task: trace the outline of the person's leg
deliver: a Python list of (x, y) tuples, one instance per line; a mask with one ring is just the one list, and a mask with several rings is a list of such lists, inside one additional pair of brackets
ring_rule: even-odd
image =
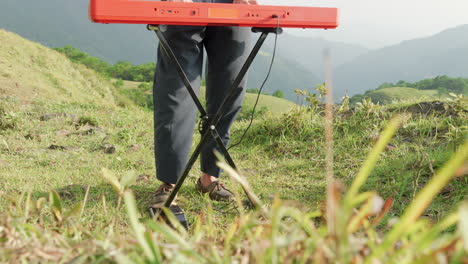
[[(207, 51), (208, 63), (206, 78), (207, 87), (206, 91), (207, 111), (209, 115), (214, 115), (220, 107), (221, 103), (228, 92), (247, 58), (250, 48), (250, 41), (251, 33), (250, 28), (234, 27), (208, 27), (206, 33), (204, 43)], [(233, 101), (224, 106), (224, 114), (221, 120), (216, 127), (219, 134), (226, 147), (228, 145), (230, 136), (230, 128), (236, 116), (240, 110), (245, 92), (246, 78), (240, 84), (242, 91), (235, 96)], [(216, 158), (213, 153), (213, 149), (217, 149), (215, 141), (211, 140), (202, 151), (201, 158), (201, 169), (204, 174), (202, 178), (202, 184), (205, 186), (219, 176), (220, 170), (216, 165)]]
[[(158, 51), (158, 55), (156, 71), (154, 83), (154, 115), (156, 174), (158, 179), (164, 183), (175, 184), (186, 166), (187, 161), (192, 142), (197, 110), (193, 101), (186, 89), (174, 66), (169, 60), (160, 45)], [(167, 39), (192, 85), (198, 94), (203, 62), (203, 47), (202, 43), (205, 27), (179, 26), (162, 26), (161, 28), (164, 35)]]

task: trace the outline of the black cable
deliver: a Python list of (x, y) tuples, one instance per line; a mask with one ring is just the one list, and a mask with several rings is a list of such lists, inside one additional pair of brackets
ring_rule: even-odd
[(276, 55), (277, 47), (277, 42), (279, 31), (279, 16), (276, 16), (277, 20), (277, 28), (276, 26), (277, 31), (275, 35), (274, 47), (272, 57), (269, 68), (268, 72), (258, 92), (257, 96), (256, 101), (252, 110), (251, 118), (248, 126), (245, 130), (239, 141), (228, 148), (228, 151), (237, 146), (241, 144), (245, 136), (251, 127), (253, 122), (256, 109), (257, 106), (260, 98), (261, 93), (265, 85), (268, 80), (272, 70), (274, 63)]

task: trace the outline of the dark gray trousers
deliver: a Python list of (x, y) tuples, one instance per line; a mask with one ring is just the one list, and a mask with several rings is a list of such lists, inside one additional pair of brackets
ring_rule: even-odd
[[(206, 109), (209, 116), (214, 115), (217, 111), (240, 70), (248, 55), (251, 32), (249, 28), (227, 27), (163, 26), (162, 31), (169, 43), (197, 94), (199, 94), (203, 63), (203, 49), (206, 48), (207, 58), (206, 85)], [(175, 184), (182, 173), (188, 161), (196, 120), (197, 109), (174, 67), (170, 62), (161, 47), (159, 47), (154, 86), (155, 150), (157, 178), (161, 181)], [(244, 91), (236, 95), (235, 100), (225, 107), (225, 113), (217, 127), (220, 136), (226, 146), (228, 145), (230, 134), (229, 130), (236, 116), (240, 110), (245, 92), (246, 79), (240, 84)], [(201, 171), (219, 178), (220, 170), (216, 165), (216, 159), (212, 151), (217, 148), (214, 141), (210, 140), (201, 153)], [(227, 2), (230, 0), (217, 0), (217, 2)]]

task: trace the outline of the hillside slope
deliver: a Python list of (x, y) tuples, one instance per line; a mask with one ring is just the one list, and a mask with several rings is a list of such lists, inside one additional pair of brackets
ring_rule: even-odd
[(28, 101), (38, 99), (46, 101), (52, 99), (56, 101), (79, 102), (92, 102), (109, 106), (114, 104), (114, 98), (112, 92), (112, 86), (104, 79), (98, 76), (92, 71), (81, 65), (75, 64), (69, 61), (64, 55), (38, 44), (25, 39), (13, 33), (0, 29), (0, 97), (15, 97), (19, 99)]
[[(271, 94), (278, 90), (282, 91), (287, 99), (291, 101), (295, 99), (294, 89), (306, 89), (312, 92), (315, 87), (322, 81), (312, 72), (307, 70), (302, 66), (292, 60), (286, 59), (280, 56), (276, 56), (271, 73), (263, 91), (267, 93)], [(261, 52), (256, 58), (248, 75), (248, 88), (259, 88), (264, 80), (271, 62), (272, 53)]]
[(431, 100), (439, 98), (437, 90), (420, 90), (412, 88), (404, 87), (391, 87), (389, 88), (385, 88), (372, 91), (369, 92), (364, 95), (365, 98), (369, 98), (375, 103), (385, 104), (389, 104), (393, 102), (397, 102), (403, 100), (419, 100), (417, 101), (426, 100)]
[(440, 75), (448, 75), (452, 77), (468, 77), (468, 25), (463, 25), (442, 32), (430, 37), (407, 41), (405, 41), (399, 44), (370, 52), (353, 60), (337, 68), (334, 73), (334, 86), (336, 89), (336, 98), (342, 97), (345, 93), (352, 95), (376, 88), (381, 84), (385, 82), (397, 82), (398, 80), (413, 81), (434, 77)]
[[(323, 53), (327, 48), (331, 54), (332, 63), (333, 67), (337, 67), (354, 59), (361, 55), (366, 54), (370, 50), (361, 46), (339, 42), (328, 41), (321, 38), (297, 36), (291, 34), (285, 33), (280, 35), (278, 41), (278, 50), (281, 56), (296, 62), (307, 70), (313, 73), (321, 79), (324, 79), (324, 74)], [(266, 41), (266, 49), (269, 53), (273, 48), (273, 37)], [(310, 29), (306, 32), (312, 34)]]
[(40, 1), (18, 0), (1, 0), (0, 5), (0, 27), (18, 34), (24, 37), (49, 47), (61, 47), (67, 45), (71, 45), (100, 58), (112, 63), (122, 60), (129, 60), (135, 63), (153, 62), (156, 53), (154, 40), (155, 36), (146, 30), (144, 25), (130, 25), (112, 24), (108, 25), (92, 23), (88, 18), (88, 0), (54, 0)]

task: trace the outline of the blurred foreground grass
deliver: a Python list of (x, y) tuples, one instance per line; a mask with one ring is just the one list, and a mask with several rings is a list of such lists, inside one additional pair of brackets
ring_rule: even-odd
[[(455, 172), (466, 160), (466, 111), (454, 102), (422, 112), (412, 102), (381, 106), (365, 103), (354, 109), (341, 109), (335, 118), (335, 175), (338, 181), (334, 186), (338, 199), (335, 230), (330, 229), (324, 214), (325, 206), (324, 144), (321, 110), (309, 108), (296, 108), (282, 115), (265, 114), (257, 120), (241, 146), (234, 149), (232, 153), (253, 191), (265, 205), (265, 212), (246, 211), (225, 213), (226, 204), (214, 203), (196, 193), (193, 184), (199, 176), (195, 169), (180, 193), (179, 203), (186, 211), (191, 227), (190, 232), (174, 231), (166, 226), (150, 221), (145, 209), (158, 182), (154, 179), (152, 113), (138, 108), (120, 108), (81, 103), (63, 103), (24, 102), (8, 98), (1, 100), (0, 157), (0, 209), (0, 261), (51, 262), (155, 262), (164, 261), (184, 263), (189, 261), (202, 263), (273, 262), (360, 263), (372, 255), (383, 263), (410, 263), (428, 258), (425, 263), (453, 260), (465, 261), (462, 234), (455, 226), (467, 209), (459, 205), (467, 196), (466, 166)], [(400, 126), (391, 140), (380, 145), (384, 152), (377, 157), (375, 167), (358, 186), (346, 191), (358, 174), (368, 154), (382, 137), (378, 136), (396, 113), (401, 113)], [(428, 183), (436, 171), (442, 171), (435, 179), (453, 179), (446, 184), (436, 184), (437, 192), (411, 207), (409, 214), (406, 209)], [(107, 168), (116, 178), (133, 183), (117, 193), (102, 176), (101, 168)], [(234, 143), (248, 123), (242, 121), (235, 124), (232, 135)], [(459, 160), (457, 164), (450, 163), (450, 174), (441, 168), (453, 156)], [(230, 186), (242, 196), (237, 184), (230, 182)], [(118, 202), (125, 197), (126, 208)]]

